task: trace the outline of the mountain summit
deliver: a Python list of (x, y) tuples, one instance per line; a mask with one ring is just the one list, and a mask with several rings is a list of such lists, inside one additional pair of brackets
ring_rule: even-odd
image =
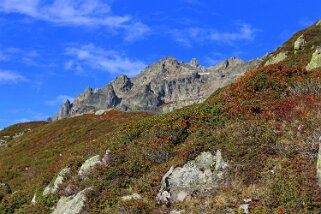
[(248, 70), (258, 65), (262, 61), (258, 59), (247, 62), (234, 57), (227, 59), (215, 66), (207, 68), (199, 64), (197, 59), (193, 59), (188, 63), (178, 61), (172, 57), (167, 57), (149, 66), (134, 78), (130, 78), (125, 75), (121, 75), (102, 88), (93, 90), (89, 88), (82, 94), (78, 95), (73, 104), (68, 101), (63, 104), (53, 120), (59, 120), (70, 116), (107, 109), (117, 109), (123, 111), (143, 111), (155, 113), (160, 113), (172, 111), (172, 110), (203, 101), (213, 93), (217, 89), (227, 85)]

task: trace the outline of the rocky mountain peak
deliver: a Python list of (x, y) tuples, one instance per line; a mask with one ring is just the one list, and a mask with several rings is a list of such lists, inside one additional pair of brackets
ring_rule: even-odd
[(179, 62), (173, 57), (167, 57), (149, 66), (134, 78), (130, 78), (125, 75), (121, 75), (101, 89), (97, 89), (94, 91), (89, 87), (75, 99), (75, 102), (69, 105), (63, 105), (53, 120), (58, 120), (70, 116), (95, 111), (113, 108), (124, 111), (144, 111), (156, 113), (166, 112), (202, 101), (212, 94), (215, 90), (226, 85), (248, 70), (258, 65), (262, 61), (258, 60), (247, 62), (234, 57), (227, 59), (215, 66), (208, 68), (201, 66), (196, 58), (192, 59), (189, 63)]
[(244, 64), (246, 62), (243, 60), (235, 57), (231, 57), (227, 59), (214, 66), (208, 68), (213, 71), (213, 70), (218, 71), (226, 69), (230, 67), (234, 67), (235, 66)]

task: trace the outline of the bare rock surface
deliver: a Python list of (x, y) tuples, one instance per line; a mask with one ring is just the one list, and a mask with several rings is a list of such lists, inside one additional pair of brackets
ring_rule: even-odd
[(314, 53), (313, 54), (309, 64), (308, 64), (306, 68), (307, 70), (311, 70), (321, 68), (321, 47), (317, 47)]
[(78, 214), (82, 212), (85, 205), (86, 200), (86, 196), (85, 193), (89, 190), (88, 188), (81, 191), (74, 195), (67, 197), (61, 197), (58, 202), (56, 207), (53, 212), (53, 214)]
[(142, 111), (156, 113), (161, 113), (171, 111), (189, 105), (200, 102), (207, 98), (217, 89), (225, 86), (233, 81), (248, 70), (259, 65), (260, 59), (253, 60), (248, 62), (238, 59), (234, 57), (227, 59), (215, 66), (207, 68), (199, 64), (197, 59), (193, 59), (188, 63), (178, 61), (172, 57), (168, 57), (149, 66), (134, 78), (130, 78), (125, 75), (121, 75), (102, 88), (99, 88), (94, 90), (88, 87), (83, 94), (78, 95), (73, 103), (67, 100), (61, 107), (53, 120), (58, 120), (72, 116), (95, 111), (98, 116), (104, 112), (99, 110), (115, 109), (123, 111)]
[(95, 155), (97, 156), (94, 156), (85, 161), (80, 168), (78, 172), (78, 174), (82, 177), (84, 177), (88, 175), (97, 165), (101, 165), (100, 155)]
[(70, 168), (66, 167), (67, 168), (62, 169), (59, 173), (53, 184), (53, 186), (50, 185), (50, 184), (44, 189), (43, 196), (45, 196), (52, 193), (56, 193), (57, 192), (60, 185), (63, 184), (64, 181), (66, 176), (70, 173)]
[(157, 200), (161, 202), (166, 204), (171, 203), (178, 201), (182, 201), (189, 197), (192, 197), (193, 193), (205, 193), (214, 190), (220, 186), (224, 180), (224, 176), (228, 165), (222, 158), (220, 150), (219, 149), (214, 157), (210, 152), (203, 152), (193, 160), (188, 162), (182, 167), (171, 167), (169, 171), (163, 176), (161, 183), (161, 188), (157, 196)]
[(265, 65), (269, 65), (278, 63), (286, 59), (287, 55), (287, 53), (285, 52), (281, 52), (277, 54), (278, 55), (273, 56), (267, 60), (267, 63), (266, 61)]

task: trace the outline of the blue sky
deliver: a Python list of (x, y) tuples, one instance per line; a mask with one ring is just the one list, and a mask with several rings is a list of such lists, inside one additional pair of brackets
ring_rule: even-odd
[(63, 101), (67, 98), (72, 99), (89, 85), (94, 88), (103, 86), (120, 74), (124, 73), (133, 77), (147, 65), (167, 56), (173, 56), (179, 60), (187, 61), (195, 57), (205, 66), (213, 65), (223, 59), (233, 56), (248, 60), (258, 57), (272, 51), (297, 31), (306, 27), (321, 18), (321, 0), (294, 1), (290, 0), (245, 0), (241, 1), (211, 0), (142, 0), (138, 1), (130, 0), (0, 0), (0, 129), (12, 124), (32, 120), (42, 120), (54, 115)]

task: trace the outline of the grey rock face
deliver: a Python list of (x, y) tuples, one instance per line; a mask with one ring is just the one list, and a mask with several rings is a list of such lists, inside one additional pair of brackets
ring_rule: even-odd
[(77, 214), (81, 213), (85, 205), (86, 197), (86, 195), (85, 194), (88, 189), (84, 189), (84, 190), (74, 195), (67, 197), (61, 197), (58, 202), (56, 208), (54, 209), (53, 214)]
[(304, 39), (304, 35), (302, 35), (295, 41), (294, 46), (294, 50), (297, 51), (303, 49), (305, 44), (306, 43)]
[(312, 56), (310, 63), (308, 64), (306, 68), (307, 70), (311, 70), (319, 68), (321, 68), (321, 47), (317, 47), (315, 51)]
[(53, 186), (50, 185), (50, 184), (44, 189), (43, 196), (45, 196), (52, 193), (56, 193), (57, 192), (60, 185), (63, 184), (64, 181), (66, 176), (70, 173), (70, 168), (66, 167), (67, 168), (62, 169), (59, 173), (57, 177), (54, 182)]
[(161, 188), (157, 196), (157, 200), (161, 202), (166, 204), (171, 203), (178, 201), (182, 201), (189, 197), (191, 197), (195, 192), (200, 193), (204, 193), (208, 191), (214, 190), (219, 187), (224, 180), (224, 176), (226, 169), (228, 165), (222, 158), (221, 151), (220, 153), (219, 149), (214, 157), (210, 152), (203, 152), (193, 160), (188, 162), (182, 167), (176, 167), (178, 168), (171, 167), (169, 171), (163, 176), (161, 183)]
[(268, 60), (265, 64), (265, 65), (269, 65), (278, 63), (284, 60), (285, 58), (286, 60), (287, 55), (288, 54), (284, 52), (280, 52), (280, 53), (274, 56), (273, 56), (269, 59)]
[(100, 165), (101, 165), (101, 162), (100, 157), (101, 156), (97, 155), (95, 156), (94, 156), (84, 162), (80, 168), (78, 173), (81, 177), (85, 177), (86, 176), (93, 170), (95, 166)]
[(61, 108), (53, 120), (58, 120), (70, 116), (107, 109), (117, 109), (123, 111), (143, 111), (155, 113), (162, 113), (203, 101), (216, 90), (227, 85), (248, 70), (257, 66), (262, 61), (258, 59), (248, 62), (235, 58), (230, 58), (215, 66), (206, 68), (198, 64), (197, 59), (193, 59), (190, 63), (180, 62), (170, 56), (149, 66), (134, 78), (130, 78), (125, 75), (120, 76), (102, 88), (94, 90), (87, 88), (85, 92), (79, 95), (72, 104), (67, 101)]

